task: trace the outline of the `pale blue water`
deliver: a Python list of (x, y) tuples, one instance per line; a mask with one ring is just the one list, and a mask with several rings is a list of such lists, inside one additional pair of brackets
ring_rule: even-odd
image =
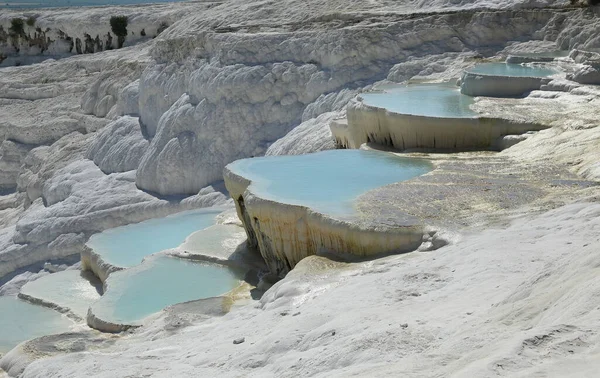
[(23, 341), (38, 337), (57, 333), (68, 332), (73, 323), (56, 311), (40, 306), (34, 305), (12, 296), (0, 296), (0, 353), (5, 353)]
[(5, 0), (0, 2), (0, 8), (41, 8), (64, 7), (91, 6), (122, 5), (146, 4), (155, 3), (161, 3), (183, 1), (181, 0)]
[(385, 88), (383, 93), (366, 93), (361, 95), (365, 104), (386, 109), (393, 112), (420, 116), (439, 117), (468, 118), (476, 116), (476, 113), (470, 110), (469, 106), (473, 103), (473, 98), (460, 93), (460, 89), (455, 86), (440, 84), (424, 84), (420, 85), (410, 85)]
[(161, 218), (148, 220), (138, 223), (110, 229), (92, 236), (87, 244), (97, 253), (101, 255), (104, 261), (119, 267), (129, 267), (137, 265), (147, 256), (163, 250), (176, 247), (182, 243), (189, 234), (208, 227), (214, 224), (215, 218), (222, 210), (212, 208), (193, 211), (189, 211)]
[(517, 64), (495, 63), (487, 63), (483, 64), (477, 65), (467, 70), (468, 72), (498, 76), (528, 77), (545, 77), (558, 73), (555, 71), (550, 69), (539, 67), (534, 67)]
[(187, 301), (221, 295), (236, 287), (239, 283), (240, 278), (236, 272), (229, 268), (219, 265), (188, 261), (176, 258), (161, 256), (149, 260), (138, 266), (111, 274), (107, 281), (108, 290), (92, 307), (95, 315), (100, 319), (120, 324), (138, 324), (140, 320), (170, 305)]
[(264, 198), (297, 205), (303, 205), (322, 212), (334, 215), (350, 215), (354, 213), (353, 201), (362, 193), (381, 186), (410, 179), (430, 171), (432, 167), (430, 163), (422, 160), (398, 157), (389, 153), (358, 150), (333, 150), (295, 156), (273, 156), (238, 160), (228, 166), (232, 171), (252, 181), (252, 191)]
[(100, 297), (98, 288), (91, 283), (86, 277), (90, 273), (77, 270), (68, 270), (50, 274), (27, 283), (21, 289), (21, 293), (50, 302), (65, 308), (69, 308), (73, 312), (82, 318), (86, 317), (89, 306)]

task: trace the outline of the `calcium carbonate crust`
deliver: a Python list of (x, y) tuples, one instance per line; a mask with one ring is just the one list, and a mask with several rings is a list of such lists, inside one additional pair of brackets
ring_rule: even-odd
[[(79, 252), (96, 223), (108, 228), (205, 204), (198, 197), (220, 197), (205, 192), (186, 204), (170, 206), (135, 187), (159, 188), (165, 194), (184, 193), (221, 174), (222, 167), (232, 159), (264, 153), (271, 145), (273, 153), (308, 152), (331, 143), (326, 122), (310, 120), (328, 112), (343, 112), (343, 98), (336, 104), (330, 100), (345, 91), (360, 91), (385, 78), (405, 80), (417, 75), (444, 80), (456, 78), (465, 61), (479, 54), (487, 58), (526, 40), (549, 43), (561, 50), (598, 48), (598, 9), (540, 10), (534, 12), (522, 8), (556, 5), (547, 1), (424, 1), (416, 3), (345, 1), (304, 2), (285, 0), (271, 4), (234, 0), (195, 13), (196, 3), (162, 5), (184, 15), (155, 40), (116, 50), (77, 56), (30, 66), (3, 68), (0, 80), (0, 140), (35, 146), (22, 158), (7, 148), (6, 167), (22, 166), (18, 176), (6, 175), (6, 181), (17, 180), (17, 192), (0, 197), (0, 276), (33, 262)], [(594, 284), (593, 244), (572, 243), (591, 238), (598, 219), (593, 187), (561, 194), (545, 214), (508, 213), (513, 219), (497, 218), (499, 230), (476, 226), (456, 245), (442, 248), (434, 254), (411, 254), (342, 267), (314, 255), (303, 260), (255, 306), (246, 306), (222, 319), (181, 327), (175, 335), (158, 322), (138, 330), (133, 338), (96, 353), (92, 342), (58, 350), (68, 338), (58, 336), (41, 349), (55, 348), (53, 353), (29, 353), (15, 370), (7, 370), (8, 354), (0, 365), (14, 376), (45, 377), (54, 373), (69, 377), (156, 374), (205, 375), (368, 374), (422, 373), (422, 366), (432, 366), (438, 375), (536, 374), (596, 373), (591, 345), (599, 343), (592, 330), (597, 318), (592, 307)], [(591, 110), (598, 103), (598, 90), (578, 83), (554, 80), (520, 102), (483, 99), (474, 106), (490, 113), (535, 113), (550, 129), (540, 131), (498, 155), (527, 164), (557, 164), (594, 181), (600, 177), (597, 155), (598, 127)], [(106, 174), (83, 158), (96, 132), (123, 115), (138, 117), (142, 136), (154, 147), (146, 149), (143, 175), (134, 171)], [(68, 35), (83, 35), (90, 20), (80, 14), (65, 18), (76, 29)], [(215, 158), (185, 148), (203, 148), (212, 141), (222, 152)], [(202, 158), (203, 164), (189, 163), (184, 170), (172, 166), (188, 159)], [(583, 198), (587, 192), (589, 202), (560, 207), (564, 201)], [(478, 202), (462, 209), (464, 218), (477, 211)], [(121, 8), (101, 8), (103, 14), (121, 13)], [(447, 54), (456, 53), (461, 66), (457, 68)], [(159, 174), (173, 171), (168, 181), (158, 180)], [(429, 14), (407, 15), (416, 8)], [(303, 121), (305, 125), (293, 134), (289, 132)], [(273, 143), (286, 134), (289, 142)], [(485, 7), (500, 7), (503, 11), (488, 11)], [(83, 349), (89, 352), (58, 355)], [(457, 11), (457, 6), (479, 10)], [(110, 188), (97, 194), (97, 186)], [(245, 134), (257, 135), (246, 142)], [(245, 343), (232, 344), (243, 336)]]
[(461, 118), (415, 115), (398, 113), (387, 109), (365, 104), (360, 97), (349, 103), (347, 110), (347, 121), (334, 120), (329, 124), (338, 147), (345, 148), (358, 148), (365, 143), (373, 143), (394, 148), (398, 150), (418, 149), (439, 150), (452, 150), (487, 149), (497, 147), (505, 135), (517, 135), (532, 131), (538, 131), (549, 127), (531, 120), (525, 121), (512, 119), (508, 116), (494, 118), (479, 115), (467, 118)]
[(228, 166), (224, 171), (225, 184), (236, 205), (239, 219), (242, 221), (248, 237), (248, 245), (259, 250), (271, 273), (280, 277), (285, 276), (299, 261), (311, 255), (327, 253), (364, 257), (415, 250), (421, 243), (425, 229), (418, 219), (399, 212), (393, 222), (381, 222), (375, 217), (354, 216), (350, 219), (341, 219), (318, 212), (305, 206), (295, 205), (263, 198), (252, 192), (251, 182)]

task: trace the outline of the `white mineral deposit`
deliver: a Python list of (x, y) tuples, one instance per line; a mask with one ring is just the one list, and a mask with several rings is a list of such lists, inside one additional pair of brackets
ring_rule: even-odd
[(0, 5), (0, 377), (381, 377), (597, 377), (600, 371), (600, 67), (600, 0), (252, 0), (148, 2), (144, 0), (8, 0)]

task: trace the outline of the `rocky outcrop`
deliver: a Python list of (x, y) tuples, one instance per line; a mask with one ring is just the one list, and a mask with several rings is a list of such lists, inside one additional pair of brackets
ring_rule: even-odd
[(141, 159), (148, 147), (149, 143), (144, 137), (138, 119), (134, 117), (124, 116), (113, 122), (100, 131), (88, 149), (86, 156), (94, 162), (104, 173), (108, 174), (118, 172), (123, 172), (137, 169)]
[[(4, 10), (0, 16), (0, 64), (7, 66), (37, 63), (50, 58), (59, 58), (79, 54), (90, 54), (120, 48), (117, 37), (111, 27), (110, 20), (111, 16), (124, 16), (128, 18), (127, 35), (123, 37), (124, 48), (153, 39), (189, 11), (190, 6), (173, 7), (166, 4), (153, 4), (145, 6), (145, 11), (141, 12), (131, 7), (87, 7), (83, 10), (77, 7), (54, 9), (39, 9), (34, 12), (26, 10)], [(12, 19), (22, 20), (22, 30), (12, 30)], [(195, 12), (206, 7), (202, 4), (194, 4)]]
[(74, 132), (63, 137), (50, 146), (40, 146), (33, 149), (27, 154), (19, 171), (19, 175), (17, 179), (17, 190), (26, 194), (24, 203), (25, 207), (29, 207), (34, 201), (42, 196), (42, 191), (44, 183), (54, 175), (59, 169), (63, 168), (72, 162), (83, 158), (85, 150), (90, 139), (90, 135), (85, 135), (78, 132)]
[(0, 144), (0, 191), (4, 189), (11, 189), (16, 188), (17, 180), (22, 162), (27, 154), (33, 147), (33, 146), (15, 142), (8, 140), (6, 140)]
[(585, 65), (574, 72), (574, 73), (567, 76), (568, 79), (576, 82), (582, 84), (600, 85), (600, 62), (595, 66), (589, 65)]
[(266, 156), (277, 155), (295, 155), (316, 152), (335, 148), (334, 140), (328, 126), (332, 119), (339, 116), (340, 112), (328, 112), (304, 122), (295, 128), (283, 137), (271, 145), (266, 152)]
[[(142, 72), (144, 66), (143, 61), (134, 63), (116, 62), (114, 69), (104, 69), (99, 76), (83, 96), (81, 102), (81, 108), (84, 113), (88, 114), (92, 114), (98, 117), (116, 118), (118, 116), (131, 114), (135, 115), (139, 112), (136, 105), (138, 98), (136, 80)], [(115, 76), (115, 69), (119, 74)]]

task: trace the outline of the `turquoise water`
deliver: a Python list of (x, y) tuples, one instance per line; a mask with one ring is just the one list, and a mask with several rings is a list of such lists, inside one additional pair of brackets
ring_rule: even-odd
[(138, 266), (111, 274), (107, 281), (107, 292), (92, 306), (94, 314), (100, 319), (120, 324), (138, 324), (140, 320), (170, 305), (187, 301), (221, 295), (234, 288), (239, 284), (240, 278), (236, 272), (224, 266), (194, 262), (176, 258), (161, 256), (149, 260)]
[(410, 179), (430, 171), (433, 167), (427, 162), (422, 160), (398, 157), (388, 153), (374, 151), (352, 150), (332, 150), (310, 154), (294, 156), (273, 156), (238, 160), (228, 166), (230, 170), (252, 181), (252, 191), (264, 198), (291, 204), (307, 206), (318, 211), (335, 215), (350, 215), (354, 213), (353, 200), (366, 191), (389, 184)]
[(86, 317), (89, 306), (95, 301), (100, 298), (98, 287), (94, 286), (89, 280), (84, 278), (91, 273), (76, 270), (68, 270), (47, 275), (36, 280), (28, 283), (21, 288), (21, 293), (53, 303), (62, 307), (71, 309), (71, 311), (82, 318)]
[(478, 65), (466, 70), (471, 73), (475, 73), (499, 76), (528, 77), (546, 77), (557, 73), (556, 71), (546, 68), (529, 66), (517, 64), (495, 63), (487, 63)]
[(182, 250), (193, 253), (214, 256), (228, 256), (236, 250), (246, 239), (246, 233), (242, 227), (235, 225), (214, 225), (203, 230), (192, 233), (180, 247)]
[(469, 106), (473, 103), (473, 98), (460, 93), (460, 89), (455, 86), (440, 84), (425, 84), (421, 85), (410, 85), (387, 88), (381, 93), (366, 93), (361, 95), (365, 104), (382, 108), (398, 113), (422, 116), (439, 117), (468, 118), (476, 116), (476, 113), (470, 110)]
[(167, 249), (179, 246), (185, 239), (189, 235), (195, 231), (206, 228), (214, 224), (215, 218), (223, 209), (207, 209), (185, 212), (157, 219), (153, 219), (138, 223), (110, 229), (92, 236), (87, 244), (97, 253), (101, 255), (104, 261), (116, 266), (125, 267), (131, 267), (137, 265), (148, 255)]
[(73, 323), (56, 311), (43, 307), (31, 304), (12, 296), (0, 296), (0, 353), (5, 353), (23, 341), (42, 336), (70, 331), (69, 330)]
[(175, 2), (183, 0), (10, 0), (0, 1), (0, 8), (40, 8), (63, 7), (90, 6), (122, 5), (144, 4), (155, 3)]

